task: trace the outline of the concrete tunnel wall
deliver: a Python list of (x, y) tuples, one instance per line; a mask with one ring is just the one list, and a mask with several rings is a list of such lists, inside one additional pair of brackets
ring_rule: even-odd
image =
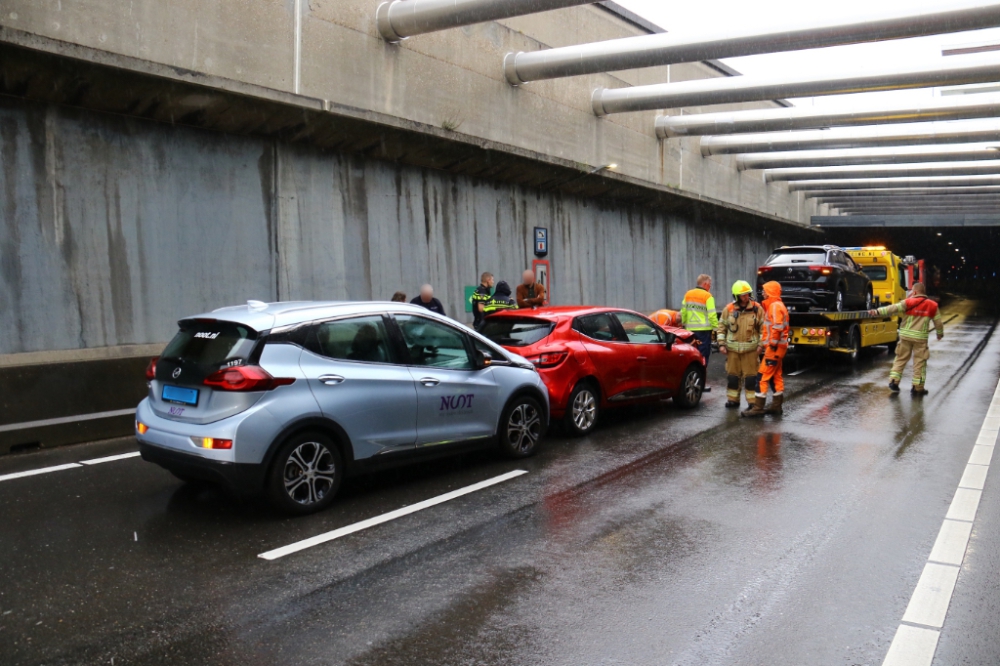
[(0, 102), (0, 355), (163, 342), (173, 334), (177, 318), (249, 299), (387, 299), (398, 289), (412, 296), (423, 282), (432, 282), (449, 313), (466, 322), (462, 286), (475, 284), (484, 269), (514, 284), (532, 259), (532, 227), (549, 227), (553, 303), (607, 304), (647, 311), (677, 305), (699, 272), (712, 273), (721, 305), (729, 283), (750, 277), (777, 240), (700, 219), (687, 219), (638, 207), (628, 207), (317, 150), (308, 146), (172, 126), (7, 98)]

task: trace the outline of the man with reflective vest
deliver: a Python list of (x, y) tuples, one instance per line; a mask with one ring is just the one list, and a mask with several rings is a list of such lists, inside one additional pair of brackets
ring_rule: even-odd
[(474, 320), (473, 325), (474, 329), (478, 331), (482, 325), (484, 317), (484, 308), (491, 298), (494, 284), (494, 276), (488, 272), (484, 272), (481, 276), (481, 281), (470, 298), (470, 300), (473, 310)]
[[(766, 297), (762, 303), (765, 313), (765, 317), (759, 351), (763, 357), (759, 367), (758, 388), (754, 403), (751, 408), (743, 412), (743, 416), (758, 417), (767, 414), (779, 415), (783, 413), (783, 394), (784, 386), (782, 369), (783, 359), (787, 351), (789, 336), (789, 319), (787, 309), (781, 300), (781, 285), (777, 282), (771, 281), (763, 284), (763, 290)], [(771, 406), (765, 409), (767, 390), (773, 383), (773, 398)]]
[(501, 281), (496, 283), (493, 295), (486, 303), (483, 309), (484, 317), (502, 310), (513, 309), (518, 309), (517, 304), (511, 296), (511, 289), (506, 281)]
[(889, 387), (891, 391), (898, 392), (903, 371), (912, 355), (913, 361), (913, 376), (911, 394), (925, 396), (928, 392), (925, 387), (927, 363), (929, 359), (929, 334), (932, 323), (939, 341), (944, 337), (944, 329), (937, 303), (927, 297), (924, 284), (916, 281), (911, 289), (910, 297), (898, 303), (869, 311), (871, 316), (887, 316), (902, 315), (895, 360), (891, 370)]
[(682, 303), (681, 314), (682, 325), (686, 329), (693, 332), (698, 344), (698, 348), (707, 364), (711, 351), (712, 333), (718, 326), (718, 316), (716, 312), (714, 298), (710, 292), (712, 281), (710, 276), (703, 274), (698, 276), (696, 283), (697, 287), (688, 291), (685, 295)]
[(726, 366), (727, 376), (727, 397), (726, 408), (736, 408), (740, 406), (741, 389), (745, 391), (748, 405), (752, 407), (757, 386), (757, 377), (759, 361), (758, 352), (761, 333), (765, 318), (764, 309), (752, 299), (753, 289), (748, 282), (741, 280), (734, 283), (732, 290), (734, 301), (726, 305), (721, 314), (716, 334), (720, 352), (727, 357)]

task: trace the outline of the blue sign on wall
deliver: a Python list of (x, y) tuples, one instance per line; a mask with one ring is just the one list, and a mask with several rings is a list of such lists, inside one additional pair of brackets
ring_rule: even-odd
[(544, 256), (548, 254), (548, 245), (547, 228), (541, 227), (534, 227), (534, 253), (538, 256)]

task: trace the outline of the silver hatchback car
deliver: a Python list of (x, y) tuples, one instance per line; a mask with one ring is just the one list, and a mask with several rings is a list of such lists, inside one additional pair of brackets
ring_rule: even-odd
[(497, 445), (512, 458), (533, 455), (547, 427), (549, 407), (546, 389), (532, 363), (506, 351), (468, 328), (413, 304), (367, 302), (290, 302), (269, 304), (253, 301), (244, 306), (228, 307), (179, 321), (179, 332), (147, 369), (149, 393), (137, 409), (136, 433), (142, 457), (165, 468), (184, 481), (215, 481), (242, 495), (265, 492), (276, 505), (295, 514), (321, 510), (332, 502), (344, 475), (377, 466), (457, 452), (471, 446)]

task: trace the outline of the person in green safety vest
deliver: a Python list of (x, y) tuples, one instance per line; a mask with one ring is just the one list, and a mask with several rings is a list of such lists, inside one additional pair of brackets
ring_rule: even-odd
[(713, 333), (718, 326), (718, 317), (714, 298), (710, 292), (712, 280), (709, 275), (703, 274), (698, 276), (696, 283), (697, 287), (688, 291), (684, 297), (681, 309), (681, 317), (683, 328), (693, 332), (698, 343), (698, 348), (707, 364), (711, 351), (711, 345)]

